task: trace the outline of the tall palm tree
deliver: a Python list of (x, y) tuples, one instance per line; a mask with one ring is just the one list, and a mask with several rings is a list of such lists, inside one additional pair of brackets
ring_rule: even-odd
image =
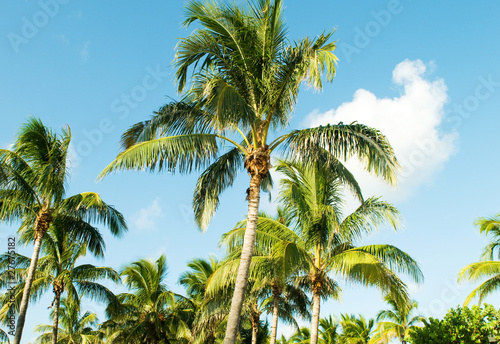
[(358, 316), (345, 314), (341, 314), (341, 319), (340, 323), (342, 328), (341, 342), (348, 344), (368, 344), (372, 342), (370, 340), (374, 330), (374, 320), (372, 319), (367, 320), (361, 315)]
[(292, 131), (272, 139), (273, 132), (283, 133), (289, 122), (292, 111), (297, 101), (300, 85), (304, 82), (317, 89), (322, 89), (322, 75), (326, 74), (326, 81), (333, 81), (337, 57), (333, 53), (336, 44), (330, 41), (334, 31), (321, 34), (314, 39), (306, 38), (290, 44), (283, 16), (283, 0), (257, 0), (250, 2), (248, 7), (242, 8), (233, 3), (202, 2), (193, 0), (186, 5), (186, 26), (196, 23), (201, 24), (189, 37), (180, 40), (175, 61), (178, 89), (182, 94), (182, 100), (165, 104), (151, 119), (132, 126), (122, 137), (123, 150), (111, 164), (104, 169), (101, 176), (120, 170), (153, 170), (185, 173), (204, 168), (196, 186), (193, 205), (197, 224), (204, 230), (219, 205), (219, 195), (234, 182), (238, 172), (244, 167), (250, 176), (250, 186), (248, 190), (248, 226), (236, 285), (233, 295), (226, 333), (225, 344), (235, 343), (255, 237), (261, 188), (269, 187), (270, 155), (279, 151), (288, 156), (299, 156), (314, 162), (316, 153), (321, 147), (327, 150), (333, 159), (346, 159), (356, 155), (367, 169), (390, 183), (395, 183), (397, 163), (387, 139), (379, 131), (357, 123), (332, 125)]
[(396, 338), (403, 344), (407, 343), (406, 339), (408, 338), (411, 329), (418, 327), (418, 325), (422, 323), (425, 317), (418, 315), (412, 315), (413, 311), (418, 307), (417, 302), (413, 301), (409, 303), (409, 304), (388, 296), (385, 299), (391, 308), (387, 310), (383, 310), (379, 312), (376, 319), (378, 324), (377, 332), (379, 333), (381, 338), (386, 342)]
[[(404, 252), (391, 245), (379, 245), (357, 246), (358, 241), (377, 227), (388, 224), (397, 229), (399, 220), (399, 212), (391, 205), (376, 198), (367, 199), (351, 214), (343, 218), (342, 207), (343, 203), (342, 190), (346, 185), (362, 199), (359, 187), (350, 173), (336, 161), (329, 161), (327, 155), (322, 155), (314, 165), (305, 165), (296, 161), (280, 161), (277, 166), (277, 171), (281, 172), (285, 178), (281, 180), (280, 202), (292, 217), (292, 227), (288, 227), (277, 221), (262, 217), (258, 219), (257, 241), (280, 248), (290, 257), (286, 260), (295, 259), (302, 264), (301, 273), (295, 277), (298, 286), (311, 292), (313, 297), (311, 332), (311, 344), (317, 344), (321, 299), (337, 298), (341, 291), (336, 281), (329, 276), (335, 275), (348, 281), (368, 286), (375, 286), (384, 292), (404, 298), (408, 297), (405, 284), (397, 277), (396, 272), (405, 273), (418, 282), (422, 279), (422, 274), (417, 263)], [(232, 234), (234, 242), (242, 236), (241, 230), (234, 230)]]
[[(108, 279), (116, 282), (120, 281), (119, 274), (110, 267), (97, 267), (91, 264), (77, 265), (77, 261), (86, 256), (88, 246), (75, 242), (71, 242), (66, 231), (58, 225), (52, 225), (46, 234), (42, 243), (41, 251), (44, 255), (39, 260), (30, 295), (31, 301), (36, 301), (51, 287), (54, 294), (54, 298), (50, 308), (53, 308), (52, 314), (53, 320), (52, 344), (56, 344), (58, 340), (59, 309), (62, 295), (66, 292), (69, 300), (79, 306), (81, 296), (87, 296), (95, 300), (111, 302), (115, 298), (114, 294), (107, 288), (99, 283), (99, 280)], [(30, 258), (16, 254), (15, 259), (14, 270), (20, 278), (14, 290), (17, 296), (17, 303), (21, 302), (20, 298), (25, 287), (24, 278), (26, 274), (26, 270), (31, 264)], [(3, 271), (0, 275), (2, 281), (9, 271), (9, 256), (3, 254), (0, 258), (0, 267)], [(33, 237), (32, 229), (24, 232), (18, 241), (22, 243)], [(2, 317), (10, 310), (9, 303), (5, 302), (0, 312)], [(93, 240), (102, 242), (102, 238), (98, 237)]]
[(12, 150), (0, 149), (0, 221), (12, 222), (21, 221), (20, 233), (31, 228), (33, 234), (31, 241), (34, 247), (20, 306), (14, 344), (20, 343), (28, 306), (29, 298), (41, 247), (45, 234), (52, 225), (57, 223), (68, 232), (72, 239), (86, 244), (95, 255), (102, 256), (104, 248), (101, 242), (90, 241), (99, 230), (91, 225), (100, 223), (108, 227), (113, 235), (121, 235), (127, 228), (123, 216), (111, 206), (106, 204), (97, 193), (90, 192), (82, 193), (69, 197), (65, 197), (65, 189), (67, 182), (68, 149), (71, 137), (69, 128), (63, 129), (60, 136), (49, 130), (39, 119), (31, 118), (20, 129)]
[(123, 279), (123, 284), (129, 288), (132, 293), (124, 293), (117, 295), (118, 303), (110, 303), (106, 310), (109, 320), (103, 324), (103, 331), (107, 328), (113, 330), (116, 343), (134, 343), (163, 344), (181, 341), (190, 337), (190, 324), (193, 320), (191, 310), (184, 308), (181, 302), (186, 300), (167, 289), (165, 282), (168, 269), (165, 255), (161, 255), (155, 262), (143, 258), (124, 267), (121, 272)]
[(489, 295), (500, 287), (500, 259), (500, 214), (490, 218), (479, 218), (475, 223), (479, 228), (479, 233), (492, 237), (490, 242), (485, 248), (481, 257), (481, 261), (473, 263), (461, 269), (458, 275), (459, 282), (467, 280), (475, 282), (488, 278), (469, 294), (464, 302), (464, 306), (467, 306), (474, 298), (478, 297), (478, 305), (482, 302), (484, 298)]
[[(88, 311), (82, 314), (80, 309), (80, 305), (65, 298), (64, 297), (61, 301), (60, 313), (59, 311), (61, 325), (58, 329), (58, 338), (57, 343), (66, 344), (98, 344), (102, 343), (101, 334), (97, 329), (98, 321), (97, 315)], [(34, 331), (42, 334), (37, 338), (36, 343), (43, 344), (53, 343), (53, 339), (54, 325), (38, 325)], [(51, 312), (54, 313), (55, 309)]]

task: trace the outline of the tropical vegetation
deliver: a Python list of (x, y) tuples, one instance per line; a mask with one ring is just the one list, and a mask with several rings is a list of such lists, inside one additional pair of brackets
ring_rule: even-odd
[(341, 123), (321, 127), (290, 131), (273, 139), (272, 133), (284, 131), (289, 124), (292, 111), (297, 102), (300, 86), (304, 83), (317, 89), (322, 89), (324, 73), (326, 81), (332, 81), (336, 70), (335, 43), (331, 41), (333, 31), (321, 34), (314, 39), (307, 38), (290, 43), (284, 21), (282, 0), (262, 0), (250, 2), (246, 8), (233, 3), (202, 2), (194, 0), (187, 3), (185, 25), (200, 24), (189, 37), (179, 40), (175, 63), (178, 88), (182, 95), (181, 100), (166, 104), (150, 119), (136, 124), (122, 135), (123, 151), (101, 172), (101, 177), (118, 170), (151, 170), (187, 173), (205, 168), (198, 180), (193, 199), (193, 207), (197, 224), (205, 229), (218, 206), (220, 194), (233, 184), (239, 171), (244, 167), (250, 176), (246, 233), (228, 319), (225, 344), (235, 344), (255, 239), (261, 189), (268, 190), (272, 183), (269, 172), (271, 168), (271, 153), (278, 152), (288, 157), (299, 156), (305, 161), (312, 162), (324, 150), (332, 161), (357, 157), (366, 169), (391, 184), (395, 183), (398, 164), (388, 140), (380, 131), (358, 123), (346, 124)]
[[(464, 306), (449, 310), (442, 320), (420, 316), (407, 283), (420, 284), (424, 278), (419, 264), (403, 249), (391, 244), (374, 244), (373, 232), (388, 228), (398, 231), (402, 228), (402, 215), (394, 205), (376, 196), (365, 197), (355, 175), (347, 168), (355, 163), (385, 184), (395, 186), (399, 167), (394, 151), (386, 136), (377, 129), (355, 122), (300, 129), (289, 128), (300, 90), (305, 85), (321, 91), (324, 82), (333, 82), (337, 66), (334, 31), (326, 31), (313, 38), (290, 40), (285, 22), (283, 0), (251, 0), (245, 5), (231, 1), (189, 0), (186, 4), (184, 27), (194, 28), (188, 36), (180, 39), (176, 47), (175, 76), (180, 98), (163, 105), (150, 118), (133, 125), (122, 134), (121, 152), (98, 176), (99, 180), (122, 169), (186, 174), (199, 171), (192, 202), (196, 225), (204, 231), (221, 204), (221, 193), (236, 184), (237, 174), (245, 170), (249, 174), (248, 189), (240, 194), (248, 200), (247, 215), (221, 232), (220, 246), (225, 252), (207, 257), (193, 257), (177, 280), (181, 290), (168, 284), (168, 250), (153, 257), (132, 257), (116, 268), (92, 263), (104, 257), (106, 246), (101, 227), (106, 227), (113, 237), (127, 233), (127, 224), (123, 215), (96, 192), (82, 192), (68, 197), (72, 138), (69, 126), (57, 133), (32, 116), (21, 126), (12, 146), (0, 150), (0, 223), (16, 227), (17, 236), (8, 239), (6, 253), (0, 255), (0, 338), (0, 342), (21, 344), (29, 304), (47, 302), (51, 324), (36, 325), (37, 343), (98, 344), (290, 344), (487, 343), (500, 339), (500, 313), (491, 305), (466, 307), (474, 298), (480, 303), (500, 287), (500, 215), (476, 221), (480, 233), (491, 237), (480, 260), (465, 267), (458, 274), (459, 281), (483, 282), (466, 297)], [(329, 301), (341, 302), (342, 291), (353, 286), (376, 288), (389, 307), (371, 318), (350, 304), (348, 313), (322, 315), (322, 304)], [(272, 210), (266, 213), (259, 210), (261, 193), (273, 191)], [(33, 250), (31, 258), (17, 252), (17, 246)], [(279, 183), (273, 182), (271, 172), (279, 176)], [(288, 325), (292, 333), (285, 335), (284, 325)], [(99, 309), (88, 308), (96, 302)]]

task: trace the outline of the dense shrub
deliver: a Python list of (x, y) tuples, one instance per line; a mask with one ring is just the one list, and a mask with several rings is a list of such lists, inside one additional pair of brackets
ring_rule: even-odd
[(493, 335), (496, 339), (500, 338), (500, 312), (490, 305), (486, 305), (483, 309), (475, 305), (471, 308), (465, 307), (458, 307), (454, 309), (450, 309), (442, 321), (434, 318), (430, 318), (424, 322), (425, 326), (421, 328), (414, 329), (411, 333), (411, 343), (416, 344), (486, 344), (490, 343), (488, 336)]

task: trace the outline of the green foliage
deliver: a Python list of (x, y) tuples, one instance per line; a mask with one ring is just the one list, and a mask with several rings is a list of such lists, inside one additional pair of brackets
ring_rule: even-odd
[(480, 285), (469, 294), (463, 304), (467, 306), (476, 296), (479, 304), (489, 295), (499, 289), (500, 285), (500, 261), (494, 259), (499, 257), (500, 253), (499, 249), (500, 245), (500, 214), (490, 218), (479, 218), (475, 223), (479, 228), (479, 232), (490, 237), (490, 243), (484, 248), (481, 261), (470, 264), (462, 269), (458, 275), (458, 281), (464, 281), (466, 280), (474, 282), (483, 281)]
[(492, 335), (498, 340), (500, 332), (500, 312), (496, 310), (490, 305), (486, 305), (483, 309), (475, 305), (471, 308), (465, 307), (459, 307), (449, 310), (444, 319), (440, 320), (434, 318), (424, 321), (425, 325), (423, 328), (414, 328), (410, 333), (411, 339), (411, 343), (416, 344), (485, 344), (489, 343), (488, 336)]

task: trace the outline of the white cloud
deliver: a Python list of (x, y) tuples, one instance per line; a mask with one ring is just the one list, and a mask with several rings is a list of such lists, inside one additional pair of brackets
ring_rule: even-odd
[(156, 219), (162, 216), (163, 212), (159, 204), (158, 199), (155, 199), (150, 205), (145, 208), (140, 209), (138, 213), (134, 214), (132, 217), (132, 222), (137, 229), (144, 231), (149, 231), (155, 229), (156, 225)]
[(443, 168), (444, 164), (456, 150), (455, 143), (458, 136), (455, 132), (443, 133), (440, 129), (444, 114), (443, 108), (447, 100), (447, 87), (442, 79), (430, 80), (424, 77), (427, 67), (433, 68), (432, 64), (426, 65), (420, 60), (413, 61), (405, 60), (397, 65), (393, 72), (393, 82), (402, 89), (400, 96), (392, 98), (378, 98), (368, 90), (360, 89), (355, 92), (352, 101), (341, 104), (337, 109), (332, 109), (324, 113), (313, 112), (307, 116), (306, 125), (311, 127), (330, 123), (334, 124), (339, 122), (350, 123), (354, 121), (379, 129), (389, 140), (402, 167), (398, 181), (398, 189), (390, 188), (376, 178), (369, 175), (361, 169), (360, 164), (354, 161), (349, 161), (348, 165), (355, 174), (363, 189), (365, 197), (373, 195), (383, 195), (387, 199), (399, 199), (407, 197), (417, 188), (428, 181)]

